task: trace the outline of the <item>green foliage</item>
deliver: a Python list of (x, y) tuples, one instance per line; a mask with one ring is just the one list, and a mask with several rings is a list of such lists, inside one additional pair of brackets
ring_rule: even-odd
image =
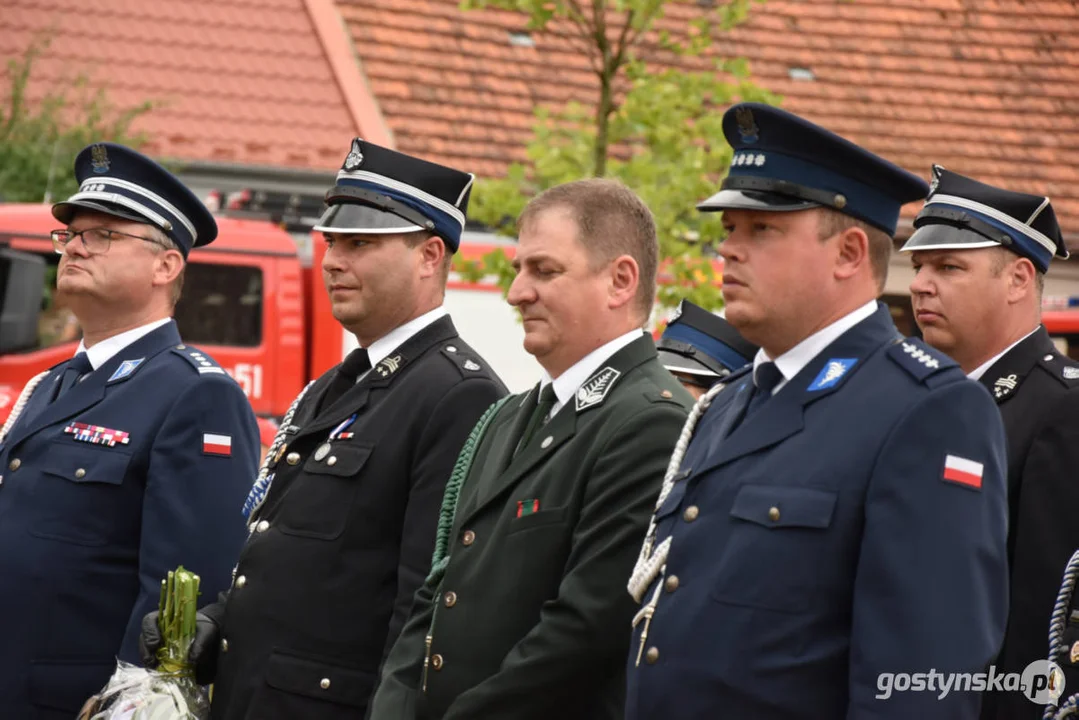
[[(570, 23), (585, 43), (601, 84), (595, 106), (572, 104), (560, 109), (537, 108), (533, 138), (527, 147), (528, 164), (512, 164), (505, 178), (478, 181), (470, 203), (470, 217), (509, 235), (517, 233), (513, 222), (532, 195), (555, 185), (590, 176), (607, 176), (619, 179), (640, 195), (656, 216), (662, 262), (658, 300), (662, 306), (672, 307), (685, 297), (710, 309), (720, 309), (722, 301), (712, 264), (723, 231), (716, 214), (697, 213), (695, 205), (715, 192), (733, 156), (721, 130), (722, 109), (736, 101), (779, 102), (778, 97), (752, 83), (745, 59), (716, 59), (704, 55), (717, 35), (744, 21), (754, 0), (732, 0), (702, 13), (679, 38), (654, 28), (670, 0), (486, 0), (462, 0), (464, 9), (489, 7), (520, 11), (528, 15), (530, 28), (543, 32), (554, 19)], [(514, 276), (504, 253), (495, 250), (479, 263), (460, 260), (455, 268), (471, 281), (493, 274), (505, 291)], [(671, 53), (705, 68), (698, 71), (656, 68), (670, 65)]]
[(145, 140), (144, 136), (129, 132), (134, 120), (151, 109), (151, 102), (145, 102), (135, 107), (119, 110), (111, 106), (102, 90), (92, 90), (85, 76), (79, 76), (32, 102), (30, 88), (33, 65), (49, 43), (44, 40), (36, 40), (22, 57), (8, 61), (3, 81), (7, 94), (0, 101), (0, 200), (11, 202), (48, 202), (71, 195), (77, 188), (72, 168), (75, 155), (85, 146), (96, 141), (112, 141), (138, 148)]

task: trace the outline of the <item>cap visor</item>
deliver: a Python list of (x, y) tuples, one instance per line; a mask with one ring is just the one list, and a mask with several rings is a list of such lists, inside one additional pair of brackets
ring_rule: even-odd
[(660, 363), (670, 372), (677, 372), (700, 377), (719, 378), (718, 374), (697, 361), (679, 354), (659, 349), (657, 352)]
[(1000, 243), (995, 242), (978, 233), (951, 225), (936, 223), (919, 227), (901, 248), (899, 252), (908, 252), (922, 250), (961, 250), (996, 247), (1000, 247)]
[(370, 206), (356, 203), (339, 203), (331, 206), (326, 210), (313, 230), (325, 232), (363, 234), (400, 234), (423, 230), (424, 229), (399, 216)]
[(802, 210), (821, 206), (817, 203), (786, 195), (762, 191), (748, 190), (725, 189), (697, 205), (697, 209), (703, 212), (739, 209), (777, 212)]
[(52, 206), (52, 214), (61, 223), (70, 224), (76, 213), (82, 210), (96, 212), (140, 223), (153, 224), (148, 218), (143, 217), (128, 209), (111, 203), (99, 202), (88, 200), (78, 200), (58, 203)]

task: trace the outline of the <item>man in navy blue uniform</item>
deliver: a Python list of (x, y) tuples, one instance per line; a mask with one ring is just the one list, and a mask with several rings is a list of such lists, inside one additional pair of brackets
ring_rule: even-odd
[(657, 352), (661, 363), (697, 399), (723, 379), (751, 362), (759, 348), (748, 341), (725, 319), (687, 300), (682, 300), (657, 343)]
[(878, 303), (900, 207), (927, 195), (927, 183), (821, 127), (773, 107), (746, 103), (729, 109), (722, 124), (735, 156), (721, 190), (698, 209), (724, 212), (724, 293), (727, 319), (748, 339), (762, 346), (750, 368), (732, 375), (699, 421), (684, 453), (677, 449), (629, 588), (640, 603), (628, 665), (627, 719), (791, 720), (976, 718), (980, 694), (940, 687), (950, 673), (984, 673), (1000, 647), (1007, 610), (1005, 443), (999, 416), (986, 389), (968, 380), (954, 362), (920, 342), (899, 337), (886, 306)]
[(230, 571), (246, 533), (240, 510), (256, 474), (259, 445), (255, 419), (241, 388), (208, 356), (182, 342), (172, 316), (189, 250), (215, 240), (217, 224), (198, 198), (162, 167), (132, 150), (110, 143), (86, 147), (74, 161), (79, 192), (53, 208), (53, 215), (66, 226), (51, 236), (60, 258), (56, 284), (80, 322), (84, 335), (75, 357), (30, 381), (0, 437), (0, 608), (4, 631), (0, 651), (0, 714), (5, 718), (71, 719), (112, 674), (117, 659), (136, 663), (142, 616), (157, 606), (162, 578), (179, 564), (201, 575), (203, 600), (210, 600), (228, 584)]
[[(1079, 529), (1069, 510), (1079, 505), (1079, 364), (1059, 352), (1040, 321), (1043, 280), (1053, 257), (1069, 257), (1049, 198), (993, 187), (935, 165), (932, 194), (914, 222), (916, 231), (901, 250), (910, 253), (916, 274), (911, 286), (914, 314), (926, 342), (954, 358), (968, 375), (991, 391), (1001, 413), (1008, 439), (1010, 606), (1008, 629), (996, 665), (1000, 672), (1022, 673), (1031, 662), (1047, 659), (1046, 633), (1064, 568), (1079, 542)], [(987, 720), (1040, 719), (1044, 708), (1013, 691), (989, 693), (981, 716)], [(1066, 668), (1066, 689), (1079, 690), (1079, 649), (1058, 659)]]

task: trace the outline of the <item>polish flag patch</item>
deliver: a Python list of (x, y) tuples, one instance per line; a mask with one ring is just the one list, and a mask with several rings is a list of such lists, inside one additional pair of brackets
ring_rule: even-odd
[(944, 468), (943, 479), (976, 489), (981, 489), (984, 464), (965, 458), (947, 454)]
[(203, 437), (203, 454), (223, 456), (227, 457), (231, 456), (231, 436), (206, 433)]

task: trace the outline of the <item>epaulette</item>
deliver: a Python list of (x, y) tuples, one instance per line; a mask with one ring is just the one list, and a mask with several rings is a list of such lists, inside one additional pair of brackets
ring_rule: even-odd
[(481, 372), (485, 368), (479, 358), (475, 356), (471, 353), (463, 350), (451, 342), (441, 348), (442, 355), (449, 359), (461, 372), (464, 377), (472, 376)]
[(957, 368), (958, 364), (951, 358), (928, 345), (921, 339), (910, 337), (897, 340), (886, 352), (891, 359), (921, 383), (929, 385), (931, 377), (949, 368)]
[(1069, 357), (1057, 352), (1052, 352), (1039, 359), (1039, 363), (1051, 376), (1056, 377), (1068, 388), (1079, 386), (1079, 364)]
[(172, 349), (172, 352), (184, 359), (194, 367), (199, 374), (226, 374), (226, 371), (219, 366), (213, 358), (204, 354), (196, 348), (182, 344)]

